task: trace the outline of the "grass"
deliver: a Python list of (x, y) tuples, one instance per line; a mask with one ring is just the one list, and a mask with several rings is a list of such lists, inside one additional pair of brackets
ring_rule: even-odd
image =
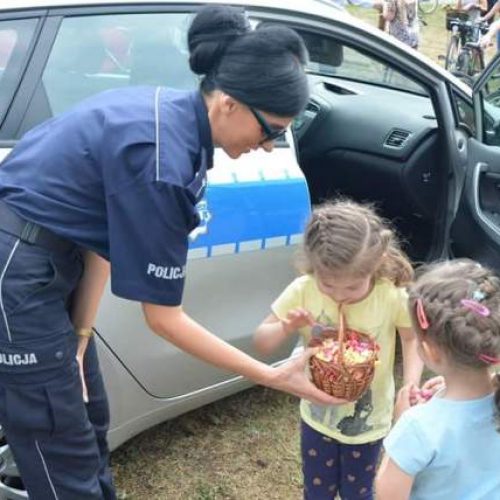
[[(120, 498), (130, 500), (234, 500), (247, 499), (292, 500), (302, 498), (302, 479), (300, 466), (298, 402), (296, 398), (264, 388), (253, 388), (245, 392), (215, 403), (153, 428), (132, 439), (112, 454), (112, 466)], [(436, 62), (442, 63), (439, 57), (445, 53), (447, 41), (443, 9), (439, 9), (436, 13), (426, 18), (428, 24), (421, 32), (421, 51)], [(376, 25), (376, 12), (368, 9), (352, 8), (353, 14)]]
[[(444, 57), (446, 53), (448, 34), (445, 29), (445, 10), (439, 7), (436, 12), (430, 15), (424, 17), (427, 26), (422, 26), (420, 30), (420, 45), (418, 50), (440, 65), (444, 65)], [(369, 9), (357, 7), (352, 7), (348, 10), (355, 16), (367, 22), (376, 26), (377, 24), (378, 13), (373, 9)]]
[(155, 427), (128, 442), (112, 455), (112, 466), (121, 499), (156, 499), (211, 500), (257, 498), (290, 500), (301, 496), (302, 481), (300, 469), (298, 427), (299, 423), (298, 402), (296, 398), (264, 388), (254, 388)]

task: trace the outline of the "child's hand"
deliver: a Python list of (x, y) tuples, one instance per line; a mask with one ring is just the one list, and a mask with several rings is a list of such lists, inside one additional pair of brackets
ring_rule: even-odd
[(398, 393), (395, 404), (394, 411), (394, 421), (398, 420), (401, 415), (407, 410), (411, 407), (410, 396), (413, 387), (415, 387), (414, 384), (409, 384), (402, 387)]
[(424, 403), (428, 401), (432, 397), (433, 393), (427, 389), (422, 388), (422, 389), (415, 385), (412, 385), (410, 389), (410, 403), (412, 406)]
[(315, 323), (314, 319), (311, 313), (306, 310), (301, 308), (297, 308), (288, 312), (287, 317), (281, 321), (283, 326), (284, 331), (287, 335), (296, 331), (300, 328), (308, 325), (312, 327)]
[(441, 376), (435, 376), (426, 381), (422, 386), (421, 391), (427, 391), (430, 395), (426, 398), (429, 399), (433, 396), (438, 392), (446, 388), (445, 379)]
[(421, 388), (419, 388), (415, 385), (410, 386), (410, 403), (412, 406), (426, 402), (433, 397), (435, 393), (445, 387), (444, 378), (440, 376), (437, 376), (432, 378), (425, 382)]

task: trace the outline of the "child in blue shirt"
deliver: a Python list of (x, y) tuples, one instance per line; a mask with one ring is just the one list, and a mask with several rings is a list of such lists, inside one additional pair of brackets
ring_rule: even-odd
[[(377, 498), (381, 500), (428, 500), (500, 500), (500, 432), (500, 385), (491, 379), (490, 368), (500, 362), (500, 279), (487, 269), (474, 262), (466, 260), (456, 260), (436, 265), (422, 275), (410, 289), (409, 302), (410, 311), (419, 342), (419, 353), (428, 368), (444, 377), (445, 387), (427, 403), (409, 408), (411, 396), (408, 389), (401, 390), (396, 405), (396, 416), (401, 415), (393, 429), (384, 441), (386, 454), (381, 464), (376, 483)], [(500, 379), (497, 373), (496, 382)]]

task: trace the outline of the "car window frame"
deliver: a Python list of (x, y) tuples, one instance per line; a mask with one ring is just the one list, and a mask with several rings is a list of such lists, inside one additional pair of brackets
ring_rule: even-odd
[[(64, 17), (73, 16), (130, 13), (153, 13), (184, 12), (193, 14), (203, 6), (179, 3), (171, 5), (152, 4), (138, 5), (94, 5), (25, 10), (22, 16), (32, 16), (37, 13), (46, 17), (31, 57), (38, 59), (36, 65), (30, 65), (11, 104), (3, 125), (0, 129), (0, 145), (13, 142), (20, 127), (43, 71), (51, 46), (55, 39), (59, 25)], [(386, 41), (373, 35), (367, 30), (362, 30), (364, 39), (360, 40), (357, 27), (345, 23), (341, 20), (334, 19), (328, 20), (305, 13), (300, 15), (295, 12), (287, 12), (271, 7), (243, 6), (248, 16), (260, 22), (275, 21), (300, 28), (335, 37), (340, 42), (377, 59), (415, 81), (428, 90), (434, 102), (433, 91), (438, 91), (438, 78), (443, 78), (421, 68), (418, 61), (408, 62), (407, 55), (398, 46), (393, 46)], [(409, 76), (408, 69), (413, 67), (416, 71)]]
[[(363, 41), (357, 33), (358, 27), (344, 23), (343, 20), (332, 19), (327, 23), (325, 19), (308, 14), (286, 13), (272, 9), (248, 8), (247, 13), (261, 23), (275, 21), (293, 28), (308, 30), (316, 34), (322, 34), (333, 38), (340, 43), (395, 70), (407, 78), (414, 81), (427, 91), (427, 95), (435, 104), (431, 87), (436, 87), (430, 83), (437, 77), (419, 67), (419, 61), (408, 63), (408, 54), (398, 47), (383, 39), (378, 38), (367, 30), (363, 30)], [(381, 86), (367, 81), (351, 80), (363, 84)], [(398, 89), (391, 87), (384, 87), (392, 90), (412, 93), (408, 90)], [(408, 67), (414, 67), (416, 74), (409, 74)], [(399, 61), (399, 52), (404, 62)], [(417, 93), (414, 95), (422, 95)]]
[[(369, 85), (395, 91), (408, 93), (424, 97), (429, 97), (429, 93), (420, 93), (404, 87), (399, 87), (388, 85), (383, 83), (360, 78), (351, 77), (344, 74), (329, 74), (326, 72), (316, 71), (310, 68), (306, 68), (308, 73), (323, 76), (330, 78), (335, 78), (344, 81), (349, 81), (365, 85)], [(339, 41), (343, 48), (347, 48), (372, 61), (383, 66), (388, 69), (394, 71), (417, 86), (421, 87), (423, 91), (426, 91), (425, 86), (418, 82), (413, 78), (408, 76), (398, 68), (396, 68), (391, 64), (373, 54), (363, 50), (358, 47), (350, 43), (346, 43)], [(296, 29), (303, 32), (308, 31), (313, 34), (318, 35), (323, 35), (323, 33), (307, 28), (303, 29), (297, 26)], [(325, 37), (333, 38), (333, 34), (324, 34)], [(345, 63), (343, 62), (338, 66), (340, 67)], [(336, 37), (335, 39), (336, 43), (338, 40)]]
[[(459, 90), (459, 89), (455, 87), (451, 87), (449, 91), (456, 127), (461, 129), (465, 131), (469, 136), (475, 136), (474, 108), (472, 98)], [(472, 112), (472, 123), (468, 123), (461, 119), (461, 115), (459, 109), (459, 100), (469, 106)]]
[(35, 118), (41, 114), (40, 107), (43, 103), (38, 101), (43, 91), (40, 87), (41, 78), (60, 26), (65, 17), (112, 14), (165, 13), (185, 13), (194, 15), (203, 5), (184, 4), (180, 3), (171, 5), (152, 4), (134, 5), (109, 5), (58, 7), (43, 9), (38, 8), (0, 13), (0, 19), (40, 16), (41, 20), (35, 34), (29, 60), (34, 60), (35, 64), (27, 64), (17, 85), (16, 92), (10, 98), (10, 103), (0, 128), (0, 148), (12, 147), (30, 126), (32, 122), (41, 122)]
[(35, 10), (30, 10), (16, 11), (0, 13), (0, 22), (18, 21), (27, 20), (33, 20), (35, 24), (33, 29), (33, 33), (26, 52), (23, 56), (18, 73), (14, 75), (12, 80), (7, 88), (3, 90), (0, 96), (0, 142), (2, 138), (2, 129), (14, 100), (16, 94), (22, 81), (37, 42), (39, 35), (43, 28), (44, 20), (47, 13), (47, 9), (37, 9)]

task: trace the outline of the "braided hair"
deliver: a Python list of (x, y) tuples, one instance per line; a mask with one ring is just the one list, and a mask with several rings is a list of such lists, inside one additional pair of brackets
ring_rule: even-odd
[[(430, 339), (447, 354), (449, 359), (458, 365), (474, 369), (485, 369), (500, 358), (500, 279), (490, 270), (473, 261), (465, 259), (457, 259), (428, 266), (409, 290), (409, 304), (414, 326), (419, 335)], [(497, 389), (495, 393), (496, 417), (500, 429), (500, 375), (496, 374)], [(419, 301), (428, 324), (424, 330), (418, 319)], [(467, 301), (471, 301), (479, 307), (485, 307), (489, 314), (482, 314), (473, 308), (467, 307)]]
[(389, 223), (380, 217), (371, 205), (359, 203), (344, 198), (326, 202), (316, 207), (306, 228), (302, 250), (297, 259), (297, 266), (302, 273), (316, 272), (352, 278), (360, 278), (371, 275), (375, 278), (387, 278), (397, 286), (401, 286), (411, 281), (413, 274), (411, 263), (400, 248), (397, 238)]

